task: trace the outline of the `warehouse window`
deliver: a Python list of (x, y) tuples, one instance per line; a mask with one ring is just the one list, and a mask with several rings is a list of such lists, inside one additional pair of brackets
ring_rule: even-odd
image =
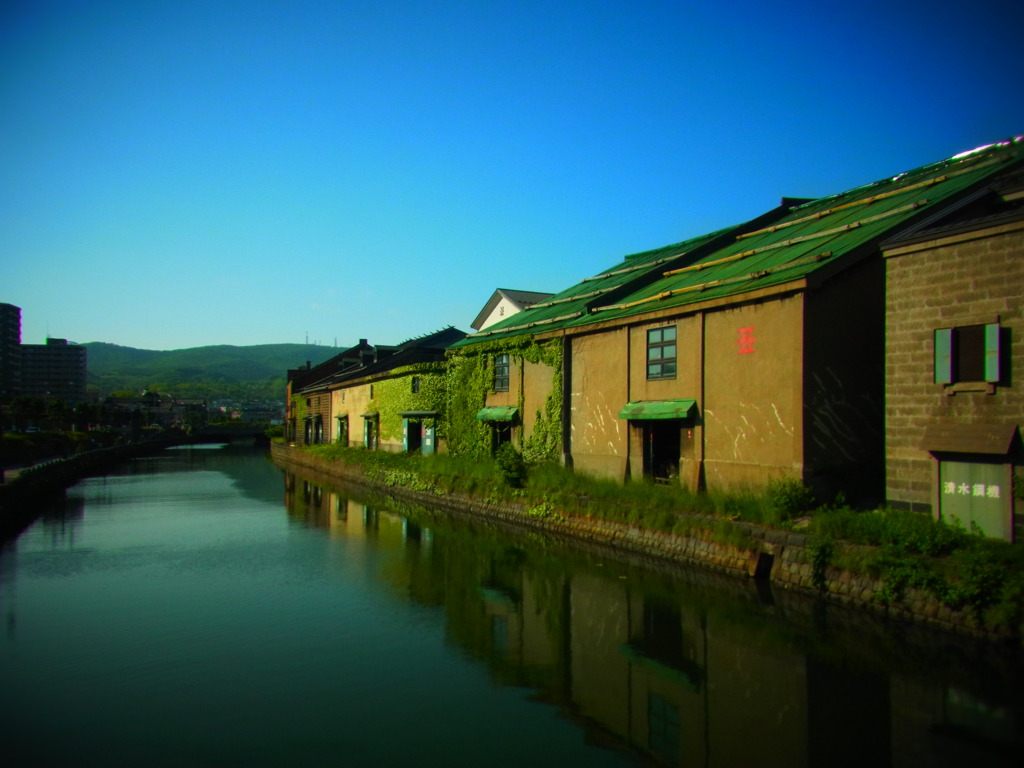
[(494, 363), (494, 373), (493, 388), (495, 392), (505, 392), (509, 391), (510, 377), (510, 356), (507, 354), (500, 354), (495, 356)]
[(647, 379), (664, 379), (675, 378), (677, 369), (676, 360), (676, 329), (674, 325), (666, 327), (648, 330), (647, 335)]
[(998, 382), (1001, 377), (1001, 329), (998, 323), (937, 329), (934, 333), (934, 379), (935, 383), (950, 384), (960, 382)]

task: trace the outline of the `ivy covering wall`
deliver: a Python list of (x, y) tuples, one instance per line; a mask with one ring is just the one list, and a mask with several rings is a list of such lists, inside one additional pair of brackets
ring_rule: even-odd
[(302, 394), (296, 394), (291, 396), (292, 405), (290, 418), (294, 420), (295, 434), (291, 437), (295, 440), (301, 442), (304, 434), (304, 421), (308, 414), (307, 397)]
[[(380, 440), (402, 442), (403, 411), (437, 411), (436, 438), (446, 442), (448, 451), (454, 455), (485, 457), (491, 453), (491, 431), (487, 424), (475, 417), (485, 405), (487, 396), (493, 392), (493, 375), (492, 362), (495, 355), (508, 354), (519, 375), (515, 377), (520, 414), (525, 413), (525, 394), (523, 388), (523, 370), (526, 363), (545, 365), (551, 369), (551, 386), (542, 407), (534, 413), (530, 433), (524, 435), (522, 429), (518, 430), (517, 446), (528, 463), (559, 462), (561, 457), (562, 423), (562, 346), (560, 338), (539, 343), (528, 337), (498, 340), (450, 351), (443, 362), (399, 368), (378, 379), (372, 379), (374, 398), (367, 403), (367, 409), (378, 414)], [(297, 423), (297, 436), (301, 435), (303, 417), (307, 414), (305, 395), (293, 396), (293, 413)], [(419, 376), (419, 392), (412, 392), (412, 379)]]
[[(374, 380), (374, 399), (368, 403), (369, 410), (378, 412), (380, 439), (401, 441), (403, 422), (402, 412), (417, 410), (438, 411), (437, 428), (437, 438), (444, 438), (445, 413), (447, 404), (445, 365), (440, 364), (434, 365), (410, 366), (396, 369), (388, 374), (388, 378)], [(419, 377), (419, 392), (412, 392), (412, 380), (414, 376)]]
[(486, 425), (476, 419), (476, 415), (483, 406), (491, 384), (487, 365), (488, 359), (485, 354), (468, 354), (460, 352), (449, 352), (446, 381), (446, 390), (448, 399), (447, 420), (447, 450), (454, 455), (477, 457), (486, 456), (490, 450), (489, 435)]
[(525, 363), (542, 364), (552, 368), (551, 389), (546, 398), (544, 407), (535, 413), (536, 420), (529, 435), (523, 436), (521, 431), (519, 448), (528, 462), (536, 463), (560, 461), (562, 426), (562, 345), (559, 339), (536, 343), (531, 337), (518, 337), (509, 339), (501, 339), (451, 351), (448, 355), (447, 377), (448, 407), (448, 449), (451, 454), (486, 457), (491, 451), (491, 437), (489, 427), (475, 416), (484, 407), (487, 395), (493, 392), (493, 374), (491, 362), (496, 354), (508, 354), (520, 373), (518, 397), (520, 413), (524, 411), (524, 396), (521, 374)]

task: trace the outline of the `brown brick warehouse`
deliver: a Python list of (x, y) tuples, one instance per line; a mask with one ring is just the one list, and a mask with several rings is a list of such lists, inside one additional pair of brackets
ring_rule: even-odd
[(1019, 353), (1024, 326), (1024, 178), (1019, 174), (999, 178), (975, 192), (962, 207), (933, 219), (884, 244), (886, 275), (887, 498), (893, 503), (957, 518), (993, 537), (1013, 539), (1013, 473), (1022, 462), (1019, 428), (1024, 410), (1024, 357)]

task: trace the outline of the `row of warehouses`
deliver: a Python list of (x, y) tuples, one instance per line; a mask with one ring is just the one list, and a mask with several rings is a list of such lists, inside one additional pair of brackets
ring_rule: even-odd
[(705, 490), (763, 486), (774, 477), (803, 480), (828, 499), (841, 490), (846, 497), (952, 517), (992, 537), (1015, 538), (1014, 473), (1022, 462), (1024, 289), (1024, 139), (1016, 137), (835, 195), (811, 200), (789, 199), (754, 220), (650, 251), (635, 254), (554, 295), (530, 295), (516, 306), (516, 292), (497, 292), (488, 305), (497, 321), (467, 335), (453, 327), (391, 347), (361, 343), (317, 366), (289, 371), (289, 438), (296, 443), (341, 442), (376, 449), (463, 453), (488, 451), (509, 440), (530, 458), (557, 460), (579, 472), (625, 480), (643, 477)]

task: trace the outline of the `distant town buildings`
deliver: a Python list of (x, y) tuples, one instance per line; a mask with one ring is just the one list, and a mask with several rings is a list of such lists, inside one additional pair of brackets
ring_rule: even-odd
[(87, 349), (64, 339), (48, 338), (45, 345), (21, 344), (21, 308), (4, 302), (0, 307), (0, 397), (7, 398), (26, 396), (62, 400), (71, 405), (86, 399), (87, 362)]

